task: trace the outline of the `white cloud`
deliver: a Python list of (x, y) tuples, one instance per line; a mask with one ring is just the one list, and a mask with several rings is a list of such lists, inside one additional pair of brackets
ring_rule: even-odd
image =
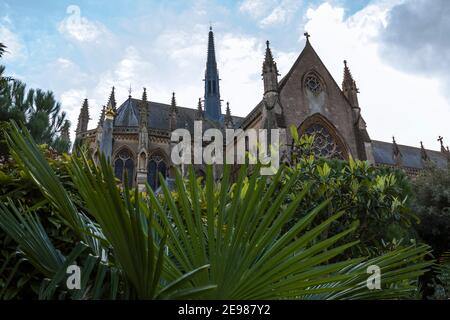
[(395, 135), (398, 143), (415, 146), (419, 146), (419, 141), (424, 141), (426, 147), (433, 149), (438, 149), (437, 139), (438, 135), (446, 135), (450, 137), (448, 122), (450, 118), (450, 111), (437, 81), (424, 76), (416, 76), (396, 70), (384, 61), (380, 53), (380, 41), (378, 37), (386, 21), (386, 17), (393, 4), (382, 1), (368, 6), (345, 20), (342, 8), (325, 3), (314, 9), (309, 9), (306, 15), (308, 20), (305, 29), (312, 34), (311, 41), (314, 47), (338, 83), (342, 80), (342, 60), (347, 59), (353, 75), (361, 91), (359, 98), (361, 108), (368, 126), (369, 133), (373, 139), (391, 141), (391, 136)]
[(273, 0), (244, 0), (239, 7), (240, 12), (247, 14), (253, 19), (258, 21), (258, 23), (261, 28), (265, 28), (288, 23), (293, 17), (302, 4), (302, 0), (283, 0), (279, 1)]
[(81, 9), (77, 6), (71, 5), (67, 7), (67, 11), (68, 16), (61, 21), (58, 27), (59, 32), (76, 41), (81, 42), (96, 42), (109, 33), (107, 29), (104, 25), (99, 22), (95, 21), (90, 21), (86, 18), (81, 16)]
[(240, 12), (246, 13), (255, 19), (261, 18), (261, 17), (265, 15), (276, 2), (277, 1), (271, 0), (243, 0), (239, 7)]
[(284, 24), (290, 21), (294, 15), (301, 5), (301, 1), (297, 0), (283, 0), (278, 6), (273, 9), (271, 13), (262, 20), (261, 19), (260, 26), (263, 27), (268, 27), (280, 24)]
[(0, 25), (0, 38), (2, 43), (7, 46), (6, 52), (3, 57), (6, 60), (15, 60), (23, 58), (26, 56), (25, 47), (20, 39), (18, 35), (11, 31), (10, 29), (3, 25)]

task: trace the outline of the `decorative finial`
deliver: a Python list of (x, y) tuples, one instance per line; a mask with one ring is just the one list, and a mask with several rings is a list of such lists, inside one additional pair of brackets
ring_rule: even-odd
[(111, 105), (109, 105), (106, 109), (105, 114), (105, 118), (111, 120), (113, 120), (116, 114), (116, 113)]
[(347, 60), (342, 61), (344, 62), (344, 66), (347, 67)]
[(308, 32), (305, 32), (304, 35), (305, 36), (307, 41), (309, 41), (310, 35)]
[(394, 135), (392, 138), (394, 144), (396, 144), (396, 141)]
[(420, 141), (421, 148), (424, 149), (424, 146), (422, 141)]
[(129, 98), (131, 98), (132, 92), (132, 88), (130, 83), (129, 90)]
[(268, 39), (266, 42), (266, 46), (268, 50), (269, 49), (270, 43)]
[(447, 151), (444, 146), (443, 139), (443, 137), (441, 136), (439, 136), (437, 141), (439, 141), (441, 146), (441, 152), (445, 152)]
[(176, 107), (176, 103), (175, 92), (173, 92), (172, 95), (171, 105), (172, 107)]
[(145, 101), (147, 101), (147, 96), (146, 89), (144, 86), (143, 91), (142, 100)]

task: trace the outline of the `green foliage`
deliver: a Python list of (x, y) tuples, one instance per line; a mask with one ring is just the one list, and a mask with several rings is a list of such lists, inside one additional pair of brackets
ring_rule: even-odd
[[(440, 257), (450, 249), (450, 169), (440, 169), (434, 166), (429, 166), (424, 170), (413, 181), (414, 197), (412, 206), (420, 219), (420, 223), (415, 226), (419, 237), (433, 248), (433, 252), (436, 257)], [(440, 265), (427, 274), (421, 279), (425, 291), (425, 295), (432, 299), (448, 299), (450, 295), (449, 261), (441, 261)]]
[[(69, 228), (62, 224), (60, 220), (54, 212), (46, 199), (30, 177), (26, 175), (25, 171), (15, 162), (10, 161), (5, 163), (0, 163), (0, 203), (8, 203), (8, 198), (17, 200), (23, 208), (31, 208), (39, 217), (48, 235), (58, 250), (64, 253), (70, 252), (72, 246), (77, 240), (74, 234)], [(38, 293), (41, 280), (39, 280), (38, 272), (17, 253), (17, 243), (0, 228), (0, 299), (25, 298), (30, 298), (35, 297)], [(68, 160), (68, 156), (55, 157), (53, 153), (49, 152), (47, 146), (40, 146), (40, 151), (44, 153), (47, 161), (67, 190), (71, 190), (72, 197), (77, 197), (68, 179), (68, 173), (66, 169), (66, 164)]]
[[(291, 191), (294, 186), (298, 187), (303, 175), (301, 170), (285, 173), (282, 169), (273, 177), (260, 176), (258, 166), (248, 178), (247, 166), (242, 166), (236, 182), (230, 182), (230, 166), (225, 166), (221, 181), (214, 181), (211, 167), (208, 168), (204, 185), (198, 180), (191, 167), (187, 181), (177, 173), (175, 191), (171, 192), (166, 182), (161, 176), (162, 194), (157, 195), (147, 186), (147, 194), (123, 188), (117, 183), (110, 165), (102, 158), (98, 167), (83, 156), (73, 157), (66, 163), (68, 178), (58, 176), (26, 130), (13, 125), (6, 137), (15, 160), (20, 164), (20, 168), (35, 184), (60, 222), (71, 231), (76, 239), (71, 247), (64, 252), (58, 250), (35, 208), (10, 198), (0, 206), (0, 227), (18, 244), (17, 251), (37, 270), (40, 280), (38, 298), (171, 299), (183, 298), (248, 299), (352, 299), (405, 298), (417, 290), (417, 278), (427, 270), (432, 263), (424, 261), (430, 250), (425, 245), (394, 249), (390, 252), (369, 259), (361, 256), (345, 259), (335, 259), (356, 245), (358, 241), (343, 241), (359, 227), (356, 220), (332, 235), (330, 231), (332, 225), (346, 216), (347, 212), (342, 210), (330, 211), (331, 199), (325, 199), (310, 209), (306, 199), (313, 185), (304, 184), (297, 194)], [(67, 290), (65, 286), (66, 267), (76, 262), (82, 269), (82, 290)], [(378, 265), (381, 269), (383, 290), (369, 290), (366, 286), (368, 265)], [(286, 228), (300, 207), (307, 208), (300, 219)], [(329, 215), (324, 219), (319, 219), (324, 211)]]
[[(188, 183), (184, 182), (178, 173), (176, 180), (176, 191), (171, 193), (161, 178), (163, 196), (157, 198), (148, 187), (153, 207), (161, 218), (159, 232), (167, 232), (169, 236), (167, 244), (175, 262), (187, 270), (196, 264), (207, 263), (211, 265), (209, 274), (195, 279), (195, 283), (211, 282), (217, 284), (217, 289), (208, 292), (205, 298), (220, 299), (350, 299), (400, 298), (408, 296), (417, 289), (416, 281), (409, 277), (417, 278), (430, 263), (422, 261), (428, 252), (427, 246), (411, 247), (396, 250), (373, 259), (356, 257), (337, 262), (331, 261), (356, 245), (358, 241), (338, 243), (358, 228), (357, 222), (333, 236), (324, 237), (331, 225), (346, 215), (345, 211), (332, 213), (325, 221), (311, 226), (330, 204), (330, 199), (326, 200), (307, 213), (293, 225), (286, 229), (286, 225), (306, 198), (311, 186), (306, 184), (303, 190), (296, 194), (288, 205), (283, 204), (294, 186), (302, 177), (302, 171), (290, 173), (288, 183), (282, 184), (284, 175), (281, 169), (273, 178), (260, 177), (258, 167), (250, 177), (246, 177), (247, 169), (242, 167), (236, 184), (229, 184), (229, 167), (225, 167), (221, 183), (214, 183), (212, 168), (208, 168), (205, 187), (200, 184), (191, 169)], [(366, 288), (367, 267), (374, 264), (379, 265), (383, 275), (383, 291), (371, 291)], [(168, 209), (171, 216), (165, 216)]]
[[(60, 153), (69, 151), (70, 143), (66, 138), (61, 142), (61, 132), (64, 126), (71, 123), (66, 122), (66, 114), (61, 109), (60, 103), (56, 102), (53, 93), (49, 91), (45, 92), (40, 89), (35, 90), (33, 89), (27, 90), (25, 84), (19, 81), (3, 75), (5, 69), (4, 66), (0, 66), (0, 127), (8, 126), (8, 121), (13, 120), (20, 123), (24, 123), (27, 128), (31, 133), (36, 142), (42, 144), (47, 144), (54, 148)], [(9, 153), (2, 133), (0, 133), (0, 161), (7, 160)], [(0, 42), (0, 59), (5, 51), (6, 47)], [(67, 126), (65, 131), (69, 132)]]
[(436, 255), (439, 256), (446, 251), (450, 250), (450, 169), (441, 169), (434, 167), (429, 167), (420, 174), (413, 182), (413, 186), (415, 193), (413, 204), (413, 208), (418, 215), (421, 222), (416, 228), (420, 237), (433, 248)]
[(0, 43), (0, 59), (6, 51), (6, 46), (2, 43)]
[[(303, 217), (306, 212), (326, 199), (331, 199), (330, 204), (318, 221), (326, 220), (333, 212), (342, 210), (346, 212), (343, 218), (333, 224), (330, 230), (331, 234), (339, 233), (357, 220), (360, 224), (356, 231), (348, 237), (346, 241), (359, 240), (360, 244), (351, 250), (349, 257), (361, 254), (377, 255), (399, 246), (399, 242), (408, 245), (416, 240), (412, 224), (417, 218), (408, 206), (410, 189), (406, 176), (399, 171), (371, 166), (366, 162), (353, 160), (345, 161), (321, 159), (315, 159), (312, 149), (314, 136), (305, 136), (300, 137), (294, 136), (296, 151), (293, 156), (293, 165), (289, 169), (291, 173), (301, 172), (301, 179), (296, 183), (293, 194), (297, 194), (307, 185), (312, 186), (305, 197), (306, 201), (302, 202), (297, 210), (297, 214), (292, 223)], [(286, 176), (289, 181), (290, 174)]]

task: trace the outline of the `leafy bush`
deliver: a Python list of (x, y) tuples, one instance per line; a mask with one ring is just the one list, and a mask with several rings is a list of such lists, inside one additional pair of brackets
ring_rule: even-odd
[[(442, 254), (450, 249), (450, 169), (440, 169), (433, 166), (429, 166), (413, 181), (414, 195), (413, 208), (420, 219), (420, 223), (416, 225), (417, 232), (421, 239), (431, 246), (436, 257), (441, 257)], [(424, 289), (425, 295), (434, 299), (450, 298), (450, 283), (448, 266), (441, 266), (424, 275), (421, 279)]]
[[(22, 206), (31, 208), (37, 213), (49, 236), (52, 240), (58, 250), (67, 253), (77, 239), (67, 226), (62, 223), (51, 207), (48, 202), (34, 182), (20, 166), (17, 162), (11, 161), (0, 163), (0, 203), (8, 202), (8, 198), (13, 199)], [(12, 238), (8, 235), (0, 228), (0, 299), (18, 299), (31, 298), (37, 296), (41, 280), (38, 273), (22, 256), (17, 254), (17, 245)], [(67, 190), (71, 190), (73, 197), (76, 198), (76, 194), (72, 188), (68, 179), (68, 173), (66, 169), (66, 164), (69, 158), (67, 155), (58, 156), (54, 153), (50, 152), (46, 145), (41, 145), (40, 149), (44, 154), (47, 161), (56, 174), (61, 180)]]
[(410, 187), (406, 176), (400, 171), (384, 168), (374, 167), (363, 161), (355, 161), (351, 159), (347, 161), (316, 159), (312, 151), (313, 136), (304, 136), (300, 137), (293, 131), (297, 151), (293, 157), (290, 172), (301, 172), (301, 179), (296, 183), (293, 194), (303, 189), (306, 184), (311, 186), (305, 197), (305, 201), (301, 203), (293, 223), (304, 216), (302, 214), (325, 199), (331, 199), (330, 204), (319, 221), (327, 219), (331, 213), (342, 210), (346, 212), (342, 219), (334, 223), (330, 231), (334, 234), (345, 229), (356, 220), (361, 222), (357, 230), (345, 239), (348, 241), (359, 240), (360, 244), (351, 250), (349, 256), (354, 256), (360, 254), (378, 255), (397, 247), (401, 244), (408, 245), (415, 242), (416, 236), (412, 224), (418, 220), (409, 206)]
[(433, 248), (436, 255), (439, 256), (450, 249), (450, 169), (441, 169), (434, 167), (427, 167), (413, 182), (413, 186), (415, 193), (413, 204), (414, 209), (420, 219), (421, 223), (416, 226), (417, 230), (420, 237)]

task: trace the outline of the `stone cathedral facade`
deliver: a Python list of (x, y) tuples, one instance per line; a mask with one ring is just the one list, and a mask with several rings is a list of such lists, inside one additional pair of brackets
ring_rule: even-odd
[[(264, 89), (262, 101), (245, 117), (232, 116), (228, 103), (223, 114), (221, 104), (219, 76), (216, 60), (213, 32), (210, 28), (204, 86), (204, 100), (199, 99), (197, 108), (186, 108), (177, 105), (174, 92), (170, 104), (149, 101), (145, 88), (139, 100), (131, 96), (118, 107), (113, 87), (107, 103), (103, 108), (96, 128), (88, 131), (89, 107), (87, 98), (82, 105), (78, 121), (75, 146), (86, 143), (95, 160), (102, 153), (111, 160), (115, 174), (121, 180), (126, 172), (129, 178), (129, 184), (143, 187), (146, 181), (154, 190), (159, 187), (158, 173), (168, 178), (173, 176), (173, 165), (170, 159), (172, 145), (170, 140), (171, 132), (178, 128), (186, 128), (193, 133), (194, 121), (203, 120), (203, 129), (250, 128), (286, 128), (286, 133), (281, 142), (284, 146), (284, 156), (289, 157), (291, 141), (289, 128), (294, 125), (301, 134), (315, 134), (314, 149), (317, 156), (330, 158), (367, 160), (374, 165), (398, 167), (413, 175), (430, 163), (443, 167), (450, 165), (450, 150), (444, 147), (442, 136), (438, 139), (441, 145), (441, 151), (426, 150), (421, 142), (419, 148), (397, 144), (394, 138), (392, 142), (372, 140), (367, 131), (361, 108), (358, 102), (358, 88), (345, 60), (342, 87), (337, 84), (313, 48), (306, 32), (306, 45), (287, 74), (281, 80), (268, 41), (263, 63), (262, 74)], [(199, 174), (203, 174), (203, 169), (200, 165), (195, 168)]]

